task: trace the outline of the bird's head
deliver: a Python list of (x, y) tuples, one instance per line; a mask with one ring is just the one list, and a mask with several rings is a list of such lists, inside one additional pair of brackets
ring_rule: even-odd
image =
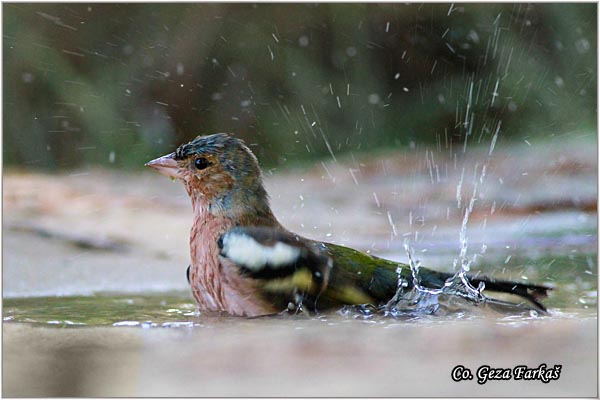
[(199, 136), (190, 142), (179, 146), (176, 151), (148, 162), (146, 165), (169, 177), (182, 180), (194, 204), (216, 215), (221, 215), (233, 218), (242, 216), (246, 214), (262, 214), (266, 212), (270, 213), (267, 194), (262, 183), (262, 175), (257, 159), (243, 141), (224, 133), (205, 136)]

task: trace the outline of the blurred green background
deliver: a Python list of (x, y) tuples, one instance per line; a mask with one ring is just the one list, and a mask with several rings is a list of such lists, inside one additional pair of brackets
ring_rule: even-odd
[(234, 132), (252, 145), (264, 165), (276, 165), (390, 147), (411, 148), (420, 143), (487, 143), (498, 128), (505, 139), (522, 140), (596, 129), (597, 4), (257, 4), (43, 4), (3, 3), (4, 164), (46, 170), (94, 165), (141, 168), (144, 162), (202, 133)]

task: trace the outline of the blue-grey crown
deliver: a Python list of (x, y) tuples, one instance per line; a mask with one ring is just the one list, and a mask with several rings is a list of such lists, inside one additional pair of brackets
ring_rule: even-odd
[(224, 133), (218, 133), (206, 136), (199, 136), (188, 143), (179, 146), (175, 152), (175, 159), (181, 160), (196, 154), (215, 154), (222, 153), (229, 148), (243, 147), (243, 143), (241, 140)]

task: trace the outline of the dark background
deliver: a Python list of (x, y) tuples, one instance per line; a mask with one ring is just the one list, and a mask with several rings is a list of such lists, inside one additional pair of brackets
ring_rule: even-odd
[(202, 133), (233, 132), (251, 144), (264, 165), (277, 165), (382, 148), (410, 148), (421, 143), (465, 144), (488, 143), (498, 128), (505, 139), (524, 140), (596, 129), (597, 4), (584, 4), (150, 4), (41, 4), (3, 3), (4, 120), (4, 164), (44, 170), (98, 165), (140, 168), (144, 162)]

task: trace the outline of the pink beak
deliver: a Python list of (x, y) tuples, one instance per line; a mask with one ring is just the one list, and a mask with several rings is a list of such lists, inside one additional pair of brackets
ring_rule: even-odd
[(179, 167), (177, 161), (174, 159), (175, 153), (171, 153), (148, 162), (144, 166), (150, 167), (156, 170), (162, 174), (172, 178), (180, 178)]

